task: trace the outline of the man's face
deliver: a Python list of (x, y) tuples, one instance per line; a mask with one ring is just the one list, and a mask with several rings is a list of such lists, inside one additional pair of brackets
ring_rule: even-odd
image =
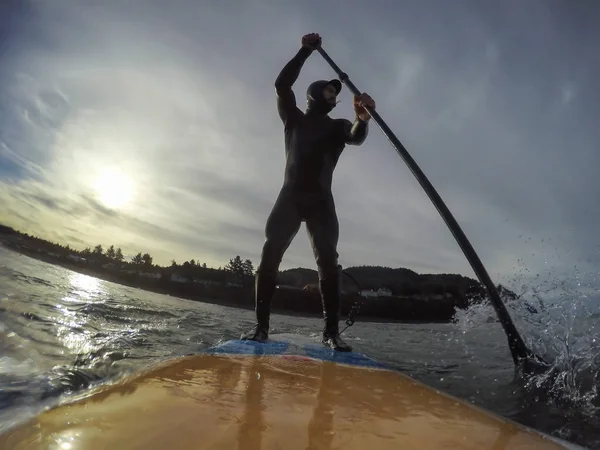
[(329, 104), (334, 105), (336, 104), (336, 91), (333, 85), (329, 84), (324, 87), (324, 91), (323, 94), (325, 99)]

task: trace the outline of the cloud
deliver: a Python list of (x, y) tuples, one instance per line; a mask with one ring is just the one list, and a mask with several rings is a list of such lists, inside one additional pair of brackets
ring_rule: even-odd
[[(521, 260), (533, 269), (546, 267), (547, 256), (560, 254), (555, 267), (566, 272), (577, 263), (598, 264), (596, 222), (600, 214), (592, 199), (599, 187), (595, 169), (600, 162), (596, 149), (598, 108), (596, 83), (600, 61), (584, 42), (592, 42), (597, 33), (581, 9), (542, 4), (461, 4), (404, 2), (402, 8), (390, 2), (333, 4), (312, 2), (300, 6), (267, 2), (237, 4), (173, 1), (168, 9), (159, 1), (137, 1), (100, 4), (61, 0), (11, 6), (13, 18), (0, 64), (0, 95), (6, 99), (0, 110), (0, 203), (0, 219), (78, 247), (115, 244), (130, 253), (149, 251), (161, 264), (193, 258), (218, 267), (237, 254), (258, 262), (264, 237), (264, 225), (282, 182), (285, 159), (282, 127), (276, 113), (273, 82), (284, 64), (294, 55), (304, 32), (321, 31), (325, 48), (356, 85), (373, 95), (383, 116), (443, 198), (495, 279), (511, 276)], [(421, 187), (374, 122), (366, 144), (345, 149), (334, 176), (334, 191), (340, 223), (340, 255), (343, 265), (380, 264), (430, 272), (473, 274), (457, 243)], [(295, 88), (299, 106), (303, 107), (304, 89), (312, 79), (334, 77), (332, 69), (315, 53), (304, 66)], [(284, 257), (282, 267), (315, 265), (308, 239), (303, 228)], [(351, 117), (351, 95), (346, 87), (333, 117)]]

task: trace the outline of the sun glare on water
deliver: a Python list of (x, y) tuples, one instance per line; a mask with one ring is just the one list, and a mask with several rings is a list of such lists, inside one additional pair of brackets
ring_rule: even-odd
[(108, 208), (115, 209), (121, 208), (131, 201), (133, 194), (133, 183), (130, 177), (118, 169), (111, 169), (101, 172), (96, 178), (93, 186), (97, 196), (101, 203)]

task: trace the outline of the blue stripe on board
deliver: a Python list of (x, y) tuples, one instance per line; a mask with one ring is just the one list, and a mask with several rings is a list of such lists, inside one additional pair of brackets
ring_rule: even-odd
[(264, 343), (247, 340), (230, 340), (205, 350), (206, 353), (217, 354), (262, 355), (282, 355), (284, 354), (306, 356), (320, 360), (357, 366), (389, 369), (387, 366), (359, 353), (351, 352), (337, 352), (327, 348), (318, 345), (306, 344), (292, 344), (283, 340), (270, 340)]
[(256, 355), (272, 355), (283, 354), (287, 349), (289, 344), (287, 342), (277, 341), (269, 341), (265, 343), (261, 343), (249, 340), (231, 340), (205, 350), (208, 353), (235, 354)]
[(388, 367), (359, 353), (351, 352), (339, 352), (328, 349), (324, 347), (322, 348), (310, 346), (304, 347), (305, 355), (316, 359), (351, 365), (360, 366), (379, 368), (388, 368)]

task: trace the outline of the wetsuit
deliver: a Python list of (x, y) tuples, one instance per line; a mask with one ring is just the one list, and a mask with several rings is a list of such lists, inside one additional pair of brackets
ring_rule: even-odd
[(342, 84), (337, 80), (320, 80), (311, 84), (307, 91), (307, 108), (305, 113), (298, 108), (292, 88), (306, 59), (311, 55), (312, 50), (304, 47), (284, 66), (275, 83), (278, 113), (284, 125), (284, 133), (286, 161), (284, 182), (274, 206), (266, 222), (266, 238), (256, 276), (255, 287), (257, 325), (241, 339), (266, 340), (268, 336), (271, 301), (274, 293), (278, 271), (283, 256), (304, 220), (317, 265), (325, 324), (322, 343), (337, 350), (348, 351), (352, 349), (339, 338), (338, 324), (340, 303), (341, 273), (339, 269), (337, 247), (339, 232), (338, 220), (331, 188), (333, 172), (346, 144), (361, 145), (369, 132), (367, 123), (357, 118), (353, 123), (345, 119), (332, 119), (327, 115), (335, 105), (329, 104), (323, 96), (323, 90), (329, 84), (333, 85), (338, 94)]

